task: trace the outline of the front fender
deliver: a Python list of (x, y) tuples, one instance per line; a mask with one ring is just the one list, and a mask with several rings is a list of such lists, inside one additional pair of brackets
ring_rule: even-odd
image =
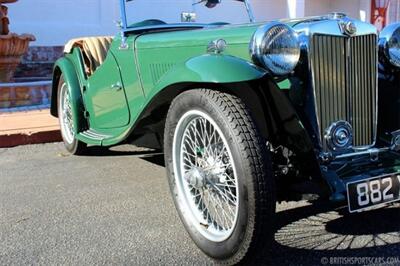
[(77, 76), (73, 62), (67, 58), (63, 57), (56, 61), (54, 68), (53, 75), (52, 89), (51, 104), (51, 115), (58, 117), (58, 86), (61, 75), (63, 75), (64, 80), (68, 85), (70, 92), (71, 101), (72, 107), (72, 111), (75, 133), (78, 133), (84, 126), (84, 120), (83, 116), (84, 112), (84, 108), (81, 91), (79, 80)]
[(231, 56), (216, 54), (204, 55), (192, 58), (182, 64), (177, 65), (166, 74), (156, 86), (156, 92), (173, 84), (182, 83), (214, 83), (218, 84), (225, 83), (234, 83), (255, 80), (262, 78), (266, 73), (266, 71), (243, 59)]

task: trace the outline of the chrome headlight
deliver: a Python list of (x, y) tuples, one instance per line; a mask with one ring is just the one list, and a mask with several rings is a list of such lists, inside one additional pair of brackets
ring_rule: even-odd
[(293, 71), (299, 61), (300, 55), (300, 46), (296, 32), (290, 27), (284, 24), (276, 22), (274, 22), (260, 27), (255, 33), (250, 44), (250, 50), (253, 61), (258, 64), (266, 68), (274, 74), (277, 75), (285, 75)]
[(400, 23), (395, 23), (397, 24), (392, 24), (384, 28), (382, 32), (380, 33), (379, 44), (380, 49), (384, 54), (391, 64), (392, 64), (397, 67), (400, 67)]

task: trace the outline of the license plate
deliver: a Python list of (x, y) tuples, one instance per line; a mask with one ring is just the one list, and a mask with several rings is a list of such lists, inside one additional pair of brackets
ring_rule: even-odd
[(400, 200), (400, 174), (391, 174), (358, 181), (352, 182), (347, 183), (347, 187), (348, 205), (350, 213), (357, 212), (377, 206), (393, 202)]

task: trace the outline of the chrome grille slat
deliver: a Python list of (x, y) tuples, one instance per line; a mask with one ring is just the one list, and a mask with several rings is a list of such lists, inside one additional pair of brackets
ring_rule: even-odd
[[(319, 122), (320, 138), (323, 140), (325, 130), (334, 122), (341, 120), (349, 121), (353, 128), (353, 143), (355, 147), (366, 146), (372, 145), (374, 142), (376, 126), (376, 90), (377, 52), (376, 48), (377, 42), (377, 38), (375, 34), (351, 37), (339, 36), (319, 35), (317, 34), (313, 36), (310, 48), (311, 50), (311, 62), (313, 73), (313, 80), (315, 95), (316, 110)], [(322, 142), (324, 150), (326, 147), (326, 143)]]

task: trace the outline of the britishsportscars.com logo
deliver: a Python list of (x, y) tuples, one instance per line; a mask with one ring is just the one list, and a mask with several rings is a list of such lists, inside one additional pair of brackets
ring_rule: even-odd
[(400, 265), (400, 257), (322, 257), (321, 260), (321, 264), (324, 265), (366, 265), (370, 266), (377, 265)]

